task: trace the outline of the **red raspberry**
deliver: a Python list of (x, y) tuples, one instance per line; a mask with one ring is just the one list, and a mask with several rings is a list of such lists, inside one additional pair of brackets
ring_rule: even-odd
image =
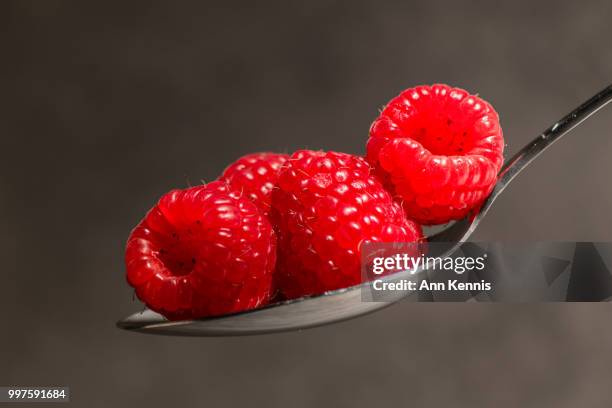
[(242, 157), (227, 167), (220, 178), (220, 180), (225, 180), (233, 190), (239, 191), (244, 193), (261, 209), (267, 214), (270, 209), (270, 203), (272, 190), (276, 184), (281, 166), (285, 163), (289, 156), (285, 154), (267, 153), (254, 153)]
[(465, 217), (471, 210), (478, 207), (492, 190), (503, 161), (504, 141), (497, 114), (489, 103), (461, 89), (439, 84), (431, 86), (420, 86), (406, 90), (390, 102), (371, 126), (367, 150), (367, 158), (374, 166), (386, 185), (401, 202), (409, 217), (425, 224), (438, 224)]
[(360, 258), (360, 248), (363, 241), (384, 242), (403, 242), (416, 241), (422, 238), (420, 225), (408, 220), (398, 204), (394, 203), (390, 195), (372, 174), (370, 166), (363, 158), (343, 153), (301, 150), (293, 154), (282, 169), (279, 177), (278, 188), (274, 190), (272, 197), (272, 218), (276, 221), (279, 234), (279, 260), (275, 278), (277, 286), (286, 297), (293, 298), (350, 286), (361, 283)]
[(174, 190), (164, 195), (132, 232), (128, 240), (125, 257), (128, 283), (136, 289), (136, 294), (147, 306), (171, 319), (190, 318), (224, 314), (256, 307), (268, 302), (271, 292), (271, 283), (276, 254), (276, 236), (268, 220), (252, 202), (229, 190), (225, 183), (217, 181), (206, 185), (180, 190)]

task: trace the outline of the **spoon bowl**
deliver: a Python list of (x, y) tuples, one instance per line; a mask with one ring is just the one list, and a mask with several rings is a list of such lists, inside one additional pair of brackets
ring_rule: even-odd
[[(340, 321), (370, 313), (388, 306), (399, 299), (388, 302), (370, 302), (362, 301), (362, 289), (370, 284), (365, 283), (312, 296), (279, 302), (260, 308), (216, 317), (178, 321), (169, 321), (159, 314), (149, 310), (133, 314), (118, 322), (117, 326), (123, 329), (155, 334), (189, 336), (230, 336), (260, 334), (301, 329)], [(607, 104), (612, 101), (612, 84), (605, 88), (558, 121), (504, 163), (493, 191), (480, 207), (469, 216), (452, 224), (445, 229), (429, 237), (427, 242), (447, 243), (442, 257), (452, 254), (471, 236), (496, 199), (516, 176), (547, 148)], [(408, 277), (409, 272), (400, 272), (380, 278), (384, 281), (404, 278), (403, 273)]]

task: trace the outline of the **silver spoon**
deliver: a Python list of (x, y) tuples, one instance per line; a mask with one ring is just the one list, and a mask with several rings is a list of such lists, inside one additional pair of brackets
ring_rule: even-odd
[[(189, 336), (229, 336), (259, 334), (300, 329), (336, 322), (366, 314), (388, 306), (393, 302), (362, 302), (362, 289), (367, 283), (350, 287), (327, 292), (323, 294), (280, 302), (257, 309), (210, 318), (180, 321), (169, 321), (159, 314), (149, 310), (133, 314), (118, 322), (117, 326), (123, 329), (155, 334)], [(452, 254), (470, 237), (495, 200), (512, 180), (541, 153), (552, 144), (607, 104), (612, 101), (612, 85), (610, 85), (562, 118), (504, 163), (494, 189), (477, 213), (456, 222), (445, 229), (428, 238), (428, 242), (449, 243), (443, 256)], [(401, 272), (382, 279), (397, 279)]]

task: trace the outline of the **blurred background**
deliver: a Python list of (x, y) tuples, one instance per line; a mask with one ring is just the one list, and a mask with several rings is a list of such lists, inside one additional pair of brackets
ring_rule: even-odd
[[(331, 326), (290, 333), (243, 338), (164, 338), (116, 330), (115, 321), (141, 308), (124, 280), (123, 245), (130, 230), (164, 191), (216, 178), (227, 164), (244, 153), (266, 150), (291, 152), (299, 148), (332, 149), (362, 155), (369, 125), (383, 104), (408, 86), (441, 82), (463, 87), (491, 102), (500, 113), (509, 156), (567, 112), (612, 81), (611, 1), (435, 2), (431, 1), (133, 2), (21, 1), (3, 2), (0, 11), (2, 63), (0, 67), (0, 254), (2, 261), (0, 272), (0, 385), (66, 385), (72, 388), (72, 405), (88, 407), (131, 406), (371, 406), (375, 405), (537, 407), (611, 406), (609, 382), (612, 371), (612, 310), (608, 304), (399, 304), (375, 314)], [(611, 241), (612, 109), (608, 108), (549, 150), (510, 186), (478, 229), (474, 240), (570, 240)]]

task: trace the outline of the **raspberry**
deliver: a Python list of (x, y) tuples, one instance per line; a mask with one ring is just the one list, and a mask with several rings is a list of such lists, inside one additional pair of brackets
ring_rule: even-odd
[(424, 224), (439, 224), (464, 217), (483, 202), (492, 190), (503, 161), (504, 140), (497, 113), (489, 103), (461, 89), (438, 84), (431, 86), (420, 86), (403, 91), (400, 95), (392, 99), (372, 125), (367, 146), (367, 157), (386, 186), (401, 203), (409, 217)]
[(174, 190), (164, 195), (132, 232), (128, 240), (125, 255), (128, 283), (135, 288), (136, 294), (149, 308), (162, 314), (171, 319), (191, 318), (218, 315), (257, 307), (267, 302), (271, 293), (272, 272), (275, 264), (276, 252), (276, 236), (268, 220), (251, 201), (228, 189), (225, 183), (217, 181), (206, 185), (180, 190)]
[(289, 156), (285, 154), (267, 153), (255, 153), (243, 156), (226, 168), (219, 180), (225, 180), (230, 186), (234, 190), (243, 192), (249, 198), (261, 209), (267, 214), (270, 209), (270, 203), (272, 190), (276, 184), (280, 168), (286, 161)]
[(407, 219), (400, 206), (396, 204), (380, 182), (372, 175), (370, 166), (363, 158), (343, 153), (302, 150), (293, 154), (281, 170), (277, 188), (272, 195), (272, 217), (279, 231), (279, 258), (275, 279), (276, 285), (286, 297), (291, 298), (320, 293), (361, 283), (360, 258), (360, 248), (363, 241), (382, 242), (398, 242), (419, 241), (423, 236), (419, 225)]

